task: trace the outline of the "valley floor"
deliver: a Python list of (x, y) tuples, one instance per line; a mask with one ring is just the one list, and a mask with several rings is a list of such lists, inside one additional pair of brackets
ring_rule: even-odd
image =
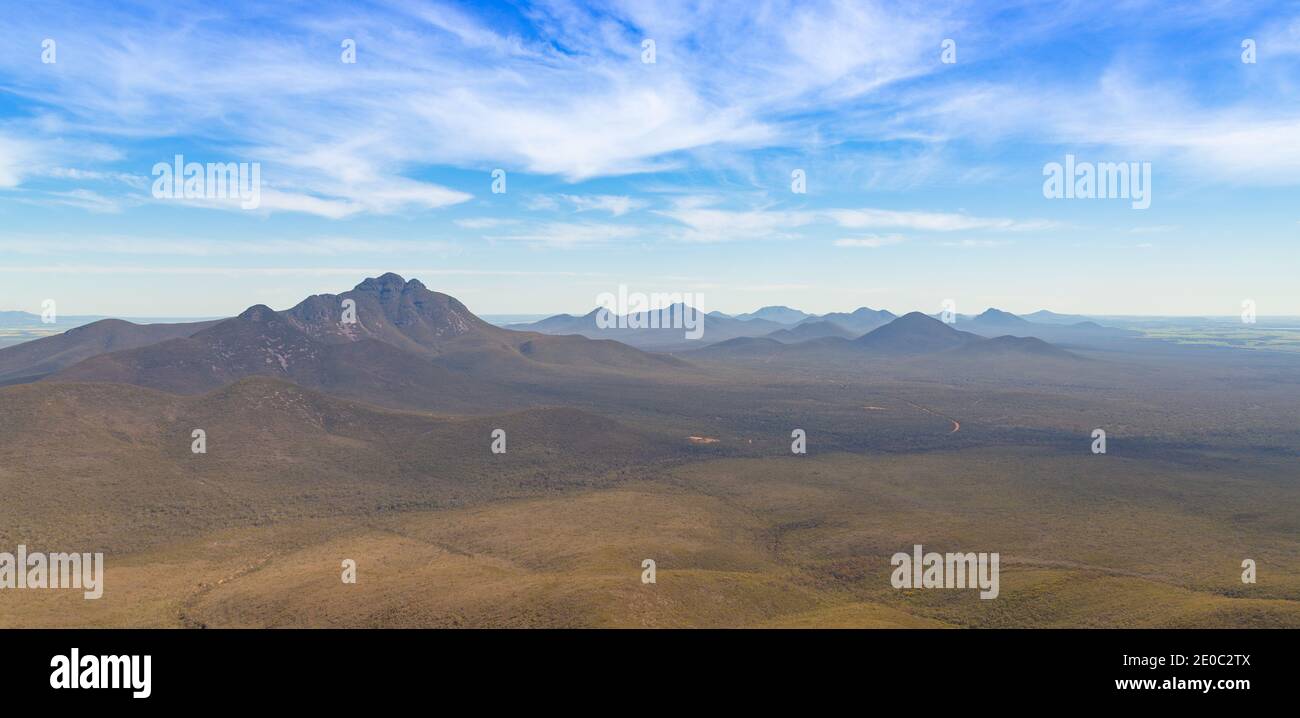
[[(163, 546), (108, 556), (105, 598), (85, 602), (76, 591), (0, 590), (0, 626), (715, 627), (766, 626), (812, 627), (1154, 627), (1193, 626), (1300, 627), (1300, 504), (1294, 484), (1266, 480), (1278, 467), (1257, 464), (1231, 475), (1153, 460), (1066, 456), (1048, 449), (974, 449), (896, 455), (840, 453), (760, 459), (738, 458), (693, 461), (603, 486), (431, 511), (391, 511), (233, 526)], [(1002, 561), (1000, 597), (982, 602), (973, 590), (893, 589), (889, 557), (918, 543), (933, 551), (999, 551)], [(1240, 564), (1246, 557), (1258, 562), (1259, 583), (1242, 585)], [(358, 580), (353, 586), (340, 581), (342, 560), (356, 560)], [(657, 562), (656, 584), (642, 584), (642, 560)]]

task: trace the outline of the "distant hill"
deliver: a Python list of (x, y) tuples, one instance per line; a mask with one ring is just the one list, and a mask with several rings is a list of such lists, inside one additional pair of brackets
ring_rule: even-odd
[(585, 315), (577, 316), (566, 313), (552, 316), (533, 322), (507, 324), (505, 328), (518, 331), (534, 331), (549, 334), (580, 334), (587, 330), (596, 327), (596, 316), (600, 309), (595, 309)]
[[(216, 324), (193, 335), (127, 350), (99, 354), (57, 374), (53, 379), (64, 382), (103, 381), (132, 384), (180, 394), (200, 394), (249, 376), (270, 376), (288, 379), (309, 387), (338, 382), (329, 369), (336, 364), (341, 343), (325, 343), (315, 340), (269, 307), (256, 304), (236, 317)], [(383, 356), (385, 351), (400, 357), (402, 353), (372, 339), (366, 339), (367, 348), (373, 353), (369, 360), (352, 369), (353, 373), (370, 370), (378, 363), (388, 363), (392, 358)]]
[[(100, 315), (78, 315), (58, 314), (55, 322), (49, 324), (45, 323), (40, 315), (22, 311), (0, 311), (0, 329), (40, 328), (45, 329), (65, 329), (87, 324), (112, 317)], [(175, 318), (151, 318), (148, 322), (137, 319), (135, 323), (177, 323)]]
[(51, 374), (91, 357), (102, 353), (139, 347), (175, 338), (186, 337), (214, 325), (216, 321), (172, 324), (137, 324), (117, 319), (104, 319), (93, 323), (76, 327), (59, 334), (0, 349), (0, 384), (32, 381)]
[(745, 321), (760, 319), (783, 324), (794, 324), (814, 316), (805, 312), (784, 306), (777, 305), (763, 307), (753, 312), (735, 315), (735, 319)]
[(42, 323), (39, 315), (21, 311), (0, 311), (0, 327), (18, 327), (38, 325)]
[(514, 331), (529, 331), (555, 335), (563, 335), (567, 334), (586, 335), (601, 330), (597, 323), (597, 318), (602, 309), (596, 308), (584, 315), (561, 314), (548, 317), (534, 322), (509, 324), (504, 327)]
[(851, 366), (861, 361), (863, 357), (902, 358), (933, 357), (936, 361), (967, 360), (986, 357), (1078, 358), (1073, 354), (1038, 339), (1003, 336), (988, 340), (973, 333), (958, 330), (947, 324), (916, 311), (903, 316), (856, 339), (847, 339), (842, 336), (825, 336), (798, 341), (782, 342), (775, 337), (782, 332), (759, 338), (737, 338), (684, 354), (688, 357), (719, 361), (739, 361), (790, 362), (802, 365)]
[(848, 313), (841, 312), (824, 314), (804, 321), (828, 321), (843, 328), (855, 336), (859, 336), (898, 318), (894, 314), (886, 310), (875, 310), (864, 306)]
[(1047, 324), (1075, 324), (1092, 321), (1089, 317), (1081, 315), (1065, 314), (1060, 314), (1046, 310), (1039, 310), (1028, 314), (1022, 315), (1023, 318), (1036, 323)]
[[(1061, 315), (1041, 310), (1030, 315), (1019, 316), (1002, 310), (991, 308), (976, 316), (961, 314), (956, 315), (955, 327), (986, 337), (994, 337), (1006, 335), (1021, 337), (1036, 337), (1052, 343), (1108, 342), (1140, 336), (1140, 332), (1104, 326), (1076, 315)], [(939, 319), (939, 313), (928, 316)], [(1076, 318), (1081, 320), (1077, 322), (1068, 321)]]
[(835, 337), (850, 338), (857, 335), (830, 321), (819, 320), (800, 323), (792, 328), (778, 330), (765, 336), (784, 343), (792, 343), (827, 337)]
[(993, 308), (990, 308), (970, 320), (970, 324), (985, 327), (1003, 326), (1020, 327), (1022, 328), (1030, 325), (1029, 321), (1014, 314)]
[(603, 328), (596, 323), (603, 310), (598, 308), (580, 317), (566, 314), (558, 315), (533, 323), (508, 325), (509, 330), (530, 331), (553, 335), (578, 335), (590, 338), (615, 340), (633, 347), (663, 351), (688, 350), (738, 337), (762, 336), (783, 328), (787, 325), (761, 318), (744, 320), (716, 312), (701, 315), (703, 331), (698, 339), (688, 339), (680, 318), (688, 310), (694, 315), (695, 310), (684, 305), (679, 304), (657, 310), (637, 313), (624, 316), (609, 315), (604, 323), (614, 325)]
[(941, 351), (958, 347), (979, 340), (976, 335), (954, 329), (943, 322), (919, 312), (911, 312), (855, 340), (854, 344), (861, 349), (884, 354), (918, 354)]
[(1062, 359), (1081, 359), (1079, 356), (1034, 337), (1017, 337), (1006, 335), (962, 345), (950, 351), (949, 355), (967, 358), (995, 358), (1017, 356), (1035, 356)]
[(708, 359), (758, 359), (766, 357), (782, 356), (788, 348), (786, 344), (768, 337), (739, 337), (709, 345), (697, 350), (686, 352), (686, 356)]
[[(1060, 315), (1042, 311), (1023, 317), (997, 309), (991, 308), (975, 317), (958, 316), (957, 327), (988, 337), (1008, 335), (1019, 337), (1035, 337), (1051, 342), (1076, 342), (1091, 339), (1121, 339), (1137, 335), (1136, 332), (1104, 326), (1086, 319), (1076, 322), (1068, 322), (1072, 315)], [(1030, 321), (1029, 316), (1044, 318), (1050, 321)]]
[[(859, 337), (885, 326), (900, 318), (888, 311), (862, 307), (852, 312), (835, 312), (822, 315), (810, 315), (787, 307), (775, 306), (732, 318), (717, 311), (707, 314), (704, 320), (705, 332), (699, 341), (684, 340), (681, 330), (632, 328), (599, 329), (596, 324), (598, 309), (580, 317), (564, 314), (527, 324), (507, 325), (511, 329), (533, 331), (554, 335), (573, 334), (594, 338), (612, 339), (639, 348), (660, 351), (689, 352), (703, 345), (719, 343), (739, 337), (769, 336), (784, 343), (794, 343), (827, 336)], [(1072, 323), (1063, 323), (1074, 316), (1039, 312), (1032, 316), (1048, 317), (1053, 323), (1039, 322), (991, 307), (977, 316), (957, 315), (954, 329), (987, 337), (1007, 335), (1036, 337), (1052, 342), (1122, 339), (1137, 336), (1137, 332), (1102, 326), (1089, 320)], [(761, 316), (778, 317), (783, 321), (793, 317), (795, 312), (804, 316), (791, 326)], [(649, 313), (644, 313), (636, 317), (643, 326), (649, 322)], [(841, 328), (843, 332), (831, 331), (825, 323)], [(807, 325), (816, 325), (815, 329), (799, 329)], [(928, 315), (937, 320), (940, 314)]]

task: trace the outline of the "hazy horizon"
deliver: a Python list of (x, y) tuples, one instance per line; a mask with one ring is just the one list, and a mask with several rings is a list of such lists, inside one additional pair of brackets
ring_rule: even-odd
[[(1107, 314), (1083, 311), (1068, 312), (1046, 307), (1016, 310), (1003, 306), (990, 305), (971, 310), (960, 309), (957, 316), (974, 316), (990, 309), (1004, 311), (1021, 316), (1040, 311), (1066, 315), (1075, 314), (1101, 319), (1108, 318), (1136, 320), (1145, 319), (1185, 319), (1240, 320), (1239, 314)], [(733, 316), (775, 307), (785, 307), (816, 316), (839, 312), (851, 312), (861, 308), (889, 311), (899, 316), (915, 311), (931, 314), (939, 314), (939, 308), (897, 308), (886, 303), (837, 307), (818, 312), (811, 312), (798, 305), (777, 303), (760, 305), (729, 311), (708, 307), (705, 301), (704, 311), (718, 311)], [(59, 312), (62, 318), (111, 318), (127, 320), (210, 320), (236, 316), (254, 304), (248, 304), (228, 312), (202, 315), (173, 314), (136, 315), (100, 312), (68, 313)], [(482, 312), (467, 304), (468, 308), (477, 315), (484, 318), (515, 317), (536, 319), (562, 315), (583, 316), (597, 308), (594, 302), (588, 308), (547, 311), (521, 311), (515, 310)], [(341, 287), (313, 292), (283, 306), (267, 305), (278, 311), (290, 309), (308, 296), (342, 293), (353, 287)], [(1300, 318), (1300, 314), (1258, 314), (1257, 319), (1283, 320)], [(38, 305), (34, 311), (0, 306), (0, 313), (17, 312), (39, 317), (41, 312)], [(420, 280), (421, 277), (401, 275), (408, 279)], [(443, 291), (431, 286), (432, 291)]]

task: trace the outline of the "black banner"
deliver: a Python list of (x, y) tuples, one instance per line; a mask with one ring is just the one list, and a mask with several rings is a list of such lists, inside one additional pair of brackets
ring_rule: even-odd
[(427, 701), (435, 692), (441, 701), (472, 695), (493, 702), (523, 700), (539, 705), (591, 695), (625, 692), (630, 705), (696, 691), (758, 705), (773, 698), (821, 702), (836, 694), (856, 704), (869, 695), (893, 695), (920, 708), (992, 707), (998, 701), (1041, 695), (1125, 703), (1277, 700), (1293, 691), (1296, 662), (1293, 632), (1234, 630), (1027, 630), (961, 631), (907, 630), (817, 631), (787, 630), (755, 631), (341, 630), (12, 630), (1, 633), (0, 669), (7, 697), (33, 699), (46, 706), (115, 704), (133, 707), (239, 707), (252, 702), (331, 706), (396, 700)]

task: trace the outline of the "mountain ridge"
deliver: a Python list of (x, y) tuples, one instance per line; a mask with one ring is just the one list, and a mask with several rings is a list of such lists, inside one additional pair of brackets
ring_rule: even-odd
[[(42, 378), (51, 382), (119, 382), (193, 396), (248, 377), (274, 377), (316, 390), (391, 407), (464, 411), (534, 404), (545, 394), (541, 384), (568, 376), (672, 370), (687, 366), (680, 358), (649, 354), (616, 342), (507, 330), (485, 323), (454, 298), (429, 291), (417, 279), (408, 282), (393, 273), (361, 282), (356, 290), (338, 295), (314, 295), (282, 313), (260, 304), (192, 334), (147, 345), (97, 354)], [(355, 322), (342, 322), (343, 312), (356, 308)], [(355, 307), (344, 308), (345, 299), (355, 300)]]

